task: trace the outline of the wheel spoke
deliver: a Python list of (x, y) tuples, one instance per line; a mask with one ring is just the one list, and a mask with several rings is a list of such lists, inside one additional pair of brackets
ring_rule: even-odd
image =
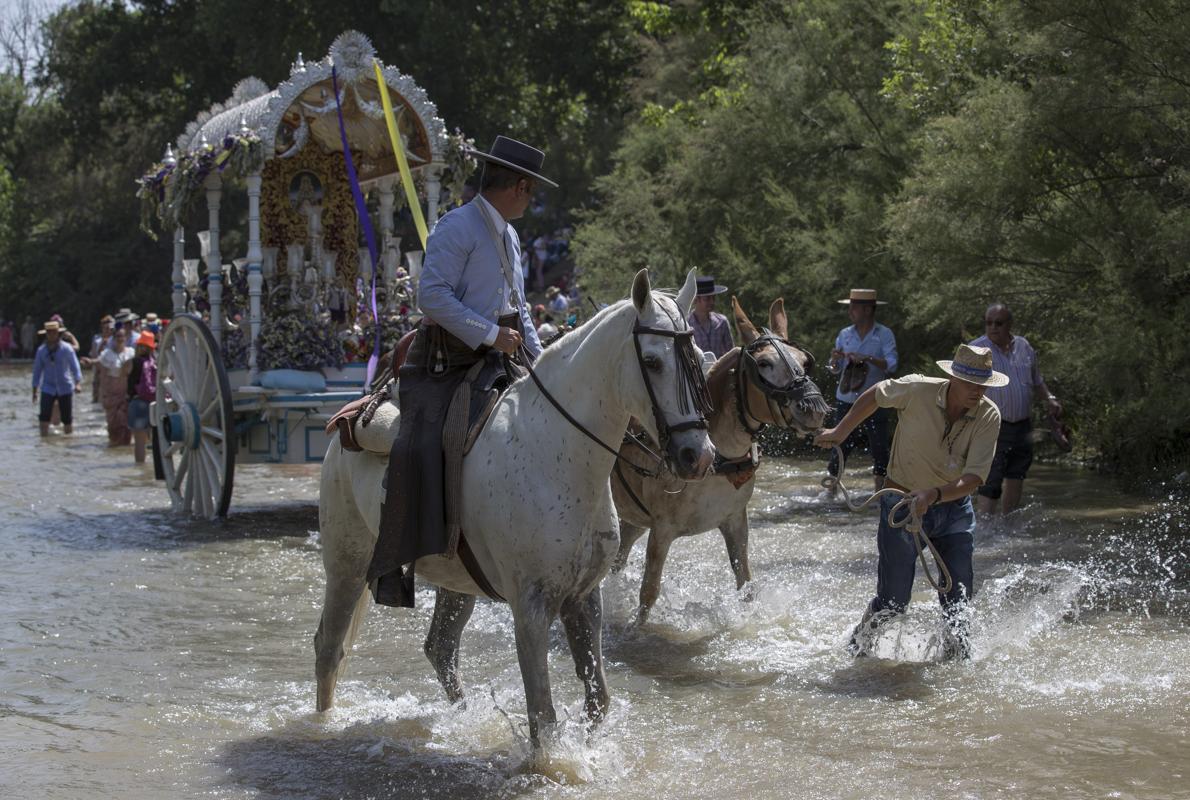
[[(186, 513), (193, 513), (193, 504), (195, 489), (197, 469), (188, 469), (186, 474), (184, 498), (184, 509)], [(188, 456), (190, 451), (186, 451)]]
[(178, 467), (174, 475), (174, 484), (173, 488), (180, 493), (182, 490), (182, 484), (188, 472), (192, 455), (192, 451), (183, 447)]
[(186, 395), (185, 390), (180, 387), (173, 379), (166, 379), (163, 384), (172, 401), (176, 407), (180, 407), (184, 405), (186, 401)]
[(221, 487), (224, 479), (223, 468), (214, 445), (207, 440), (203, 440), (200, 446), (210, 471), (210, 476), (217, 482), (218, 486), (214, 487), (216, 491), (221, 493)]
[(182, 448), (182, 442), (171, 442), (168, 448), (163, 452), (162, 457), (171, 457)]
[(223, 431), (209, 426), (203, 426), (202, 431), (203, 435), (219, 440), (221, 443), (225, 438)]
[(200, 420), (205, 420), (208, 415), (219, 407), (221, 403), (221, 397), (218, 393), (205, 407), (200, 414)]

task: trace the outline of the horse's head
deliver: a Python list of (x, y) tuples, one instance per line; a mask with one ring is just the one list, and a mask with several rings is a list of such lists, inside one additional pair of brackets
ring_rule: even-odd
[(788, 340), (788, 323), (782, 298), (775, 300), (770, 307), (768, 328), (757, 330), (733, 296), (732, 303), (735, 320), (743, 342), (738, 368), (741, 380), (741, 396), (746, 414), (757, 421), (795, 430), (806, 435), (821, 429), (826, 415), (830, 410), (819, 389), (810, 377), (816, 364), (810, 352)]
[(701, 365), (701, 356), (693, 342), (693, 333), (686, 321), (696, 290), (695, 271), (691, 271), (676, 299), (652, 290), (646, 269), (641, 270), (634, 279), (631, 296), (636, 313), (632, 339), (640, 378), (630, 382), (626, 390), (629, 412), (641, 422), (655, 441), (660, 442), (668, 467), (673, 474), (684, 480), (697, 480), (705, 477), (715, 458), (715, 449), (708, 435), (706, 415), (710, 410), (710, 400)]

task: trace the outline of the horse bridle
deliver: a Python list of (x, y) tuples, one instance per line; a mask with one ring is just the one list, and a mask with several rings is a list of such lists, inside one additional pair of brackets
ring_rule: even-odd
[[(708, 428), (706, 416), (712, 409), (709, 390), (693, 345), (693, 329), (677, 330), (678, 322), (664, 307), (658, 304), (674, 324), (674, 330), (664, 330), (642, 326), (638, 319), (634, 325), (632, 334), (639, 368), (650, 400), (660, 442), (659, 451), (665, 452), (672, 435), (687, 430)], [(675, 360), (679, 382), (679, 410), (684, 414), (694, 410), (699, 414), (697, 419), (670, 425), (664, 415), (649, 377), (641, 344), (641, 337), (647, 335), (661, 336), (673, 339)], [(605, 443), (578, 421), (548, 392), (532, 367), (526, 350), (522, 359), (523, 365), (543, 395), (572, 425), (602, 448), (615, 456), (617, 471), (622, 458), (617, 450)], [(642, 440), (632, 437), (654, 462), (654, 467), (649, 469), (625, 460), (629, 467), (642, 476), (653, 478), (660, 476), (664, 468), (665, 456), (652, 450)]]
[[(813, 355), (803, 347), (777, 336), (767, 328), (761, 328), (762, 334), (747, 345), (739, 347), (740, 357), (737, 367), (736, 396), (737, 415), (744, 428), (754, 439), (767, 425), (752, 414), (747, 398), (747, 382), (752, 382), (760, 390), (769, 406), (770, 415), (781, 422), (775, 423), (780, 427), (787, 427), (780, 407), (817, 396), (821, 399), (821, 394), (808, 375), (815, 362)], [(755, 353), (771, 344), (793, 377), (785, 386), (779, 386), (771, 383), (761, 374)], [(781, 344), (799, 349), (808, 356), (806, 369), (790, 360)], [(749, 416), (760, 424), (754, 428), (748, 422)]]

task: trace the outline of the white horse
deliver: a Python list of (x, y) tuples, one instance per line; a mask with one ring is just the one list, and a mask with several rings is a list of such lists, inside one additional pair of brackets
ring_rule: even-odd
[[(585, 683), (587, 714), (594, 723), (604, 716), (609, 700), (601, 654), (601, 585), (618, 548), (618, 522), (609, 484), (615, 452), (631, 416), (644, 420), (655, 441), (667, 440), (665, 460), (670, 470), (692, 480), (706, 475), (715, 456), (698, 403), (690, 404), (693, 388), (681, 358), (688, 327), (685, 321), (697, 287), (693, 270), (675, 300), (651, 290), (646, 270), (633, 281), (631, 299), (614, 304), (546, 350), (534, 366), (538, 379), (557, 403), (556, 407), (530, 378), (521, 378), (507, 390), (462, 465), (462, 530), (477, 562), (494, 589), (509, 602), (513, 614), (516, 647), (526, 693), (531, 739), (537, 744), (544, 727), (556, 723), (547, 665), (548, 628), (561, 614), (580, 679)], [(373, 453), (344, 451), (336, 441), (330, 445), (322, 469), (319, 518), (327, 583), (323, 610), (315, 641), (318, 710), (330, 709), (343, 661), (370, 601), (364, 580), (378, 532), (387, 458)], [(464, 599), (453, 609), (437, 608), (425, 649), (452, 701), (463, 696), (457, 674), (457, 638), (480, 590), (456, 557), (432, 556), (417, 560), (415, 573), (439, 587), (439, 594)], [(601, 448), (562, 415), (559, 405), (592, 436), (613, 448)], [(388, 442), (397, 435), (394, 421)], [(653, 419), (665, 421), (660, 431)]]
[[(613, 494), (620, 517), (620, 548), (613, 570), (622, 569), (636, 540), (649, 531), (644, 572), (636, 621), (643, 624), (659, 595), (664, 561), (674, 540), (718, 528), (723, 536), (738, 590), (751, 580), (748, 552), (749, 526), (747, 506), (753, 493), (756, 462), (756, 435), (767, 424), (808, 434), (820, 430), (829, 408), (809, 375), (814, 368), (811, 353), (787, 341), (787, 319), (782, 298), (774, 301), (769, 310), (769, 329), (761, 334), (733, 298), (733, 313), (744, 346), (729, 351), (714, 364), (707, 379), (714, 408), (708, 416), (712, 441), (719, 453), (715, 477), (687, 485), (668, 477), (645, 477), (623, 467), (612, 480)], [(633, 443), (625, 441), (620, 454), (630, 462), (640, 462), (643, 452)]]

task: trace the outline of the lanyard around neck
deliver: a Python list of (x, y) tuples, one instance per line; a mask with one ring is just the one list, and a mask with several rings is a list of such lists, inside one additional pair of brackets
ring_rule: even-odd
[(486, 209), (480, 207), (480, 212), (499, 255), (500, 259), (502, 272), (510, 293), (509, 297), (512, 308), (519, 314), (520, 302), (519, 292), (514, 281), (512, 267), (504, 235), (499, 232)]

